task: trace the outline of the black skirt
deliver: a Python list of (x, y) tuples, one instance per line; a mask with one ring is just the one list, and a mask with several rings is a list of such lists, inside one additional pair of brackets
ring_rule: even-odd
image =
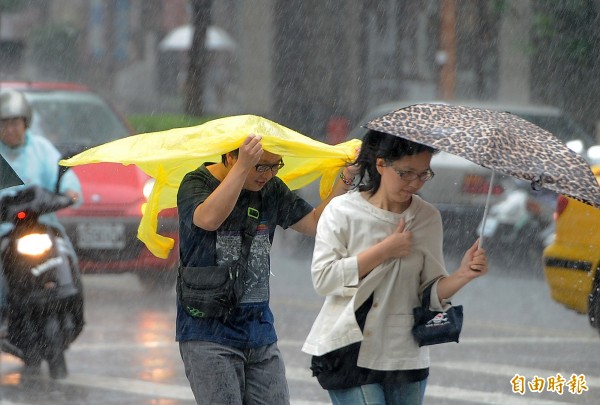
[[(373, 370), (357, 366), (358, 356), (361, 343), (357, 342), (325, 354), (321, 356), (313, 356), (310, 368), (323, 389), (330, 390), (345, 389), (373, 383), (388, 384), (398, 384), (416, 382), (426, 379), (429, 373), (429, 369), (398, 370), (392, 371)], [(373, 295), (356, 311), (356, 318), (362, 332), (369, 311), (373, 301)]]

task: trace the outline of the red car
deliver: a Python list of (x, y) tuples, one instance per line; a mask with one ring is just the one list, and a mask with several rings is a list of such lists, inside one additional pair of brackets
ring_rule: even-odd
[[(133, 165), (126, 166), (113, 163), (101, 163), (74, 167), (82, 185), (83, 204), (77, 208), (65, 209), (58, 214), (72, 241), (78, 255), (82, 273), (110, 273), (135, 272), (144, 286), (151, 288), (173, 285), (178, 261), (178, 249), (177, 242), (168, 260), (161, 259), (154, 256), (137, 237), (137, 230), (145, 203), (153, 185), (153, 179)], [(85, 86), (69, 83), (29, 82), (0, 82), (0, 90), (15, 89), (23, 92), (33, 107), (31, 131), (46, 136), (67, 157), (89, 148), (134, 134), (132, 128), (123, 117), (106, 100)], [(177, 216), (176, 209), (162, 211), (159, 221), (159, 234), (177, 239)]]

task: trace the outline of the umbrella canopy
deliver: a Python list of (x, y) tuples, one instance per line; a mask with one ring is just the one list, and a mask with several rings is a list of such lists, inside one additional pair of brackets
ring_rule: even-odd
[(354, 159), (356, 150), (361, 144), (360, 140), (352, 140), (336, 145), (330, 145), (317, 141), (262, 117), (251, 115), (240, 115), (213, 120), (198, 126), (174, 129), (137, 135), (121, 139), (92, 148), (61, 162), (65, 166), (74, 166), (93, 163), (106, 162), (120, 163), (125, 165), (134, 164), (156, 180), (138, 229), (138, 238), (143, 241), (151, 252), (159, 257), (166, 258), (175, 243), (172, 239), (157, 234), (158, 214), (163, 209), (175, 207), (178, 186), (185, 175), (205, 162), (220, 162), (222, 154), (237, 149), (248, 135), (252, 133), (262, 136), (263, 149), (283, 157), (285, 166), (278, 172), (278, 176), (292, 189), (298, 189), (321, 177), (320, 192), (322, 197), (328, 195), (332, 188), (340, 168)]
[(6, 160), (0, 154), (0, 189), (2, 189), (23, 184), (23, 182), (15, 172)]
[(388, 113), (365, 124), (367, 128), (402, 137), (467, 159), (484, 167), (530, 182), (533, 188), (538, 190), (542, 187), (573, 198), (600, 209), (600, 187), (585, 159), (573, 151), (549, 132), (511, 113), (456, 105), (434, 104), (417, 104)]
[[(190, 23), (176, 28), (165, 36), (160, 42), (158, 46), (160, 51), (187, 51), (190, 49), (194, 32), (194, 28)], [(228, 33), (223, 28), (211, 25), (207, 29), (205, 43), (205, 48), (210, 51), (234, 51), (237, 45)]]

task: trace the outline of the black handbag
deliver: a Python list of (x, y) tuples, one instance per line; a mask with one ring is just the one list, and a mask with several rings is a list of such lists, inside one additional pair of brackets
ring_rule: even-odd
[(458, 342), (463, 322), (463, 309), (462, 305), (452, 306), (446, 311), (431, 311), (429, 307), (431, 290), (433, 283), (424, 290), (422, 300), (422, 306), (413, 308), (414, 324), (412, 331), (413, 335), (419, 346), (440, 344), (450, 342)]
[(247, 211), (247, 217), (245, 229), (242, 235), (242, 245), (240, 255), (236, 263), (225, 266), (190, 267), (179, 266), (178, 271), (177, 294), (184, 309), (190, 316), (197, 318), (223, 318), (230, 314), (239, 304), (244, 292), (245, 277), (251, 245), (259, 223), (260, 203), (261, 205), (260, 192), (254, 192)]

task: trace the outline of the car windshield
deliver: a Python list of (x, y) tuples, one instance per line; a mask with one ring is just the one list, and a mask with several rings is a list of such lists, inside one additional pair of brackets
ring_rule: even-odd
[(67, 151), (73, 153), (130, 135), (128, 129), (118, 116), (106, 103), (102, 98), (92, 93), (59, 91), (51, 92), (27, 92), (26, 96), (30, 102), (34, 111), (31, 127), (32, 132), (46, 137), (63, 153)]

